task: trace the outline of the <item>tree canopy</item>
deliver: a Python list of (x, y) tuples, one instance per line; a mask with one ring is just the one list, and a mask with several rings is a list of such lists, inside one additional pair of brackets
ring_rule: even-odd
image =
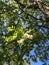
[[(0, 0), (0, 65), (8, 65), (6, 64), (11, 65), (30, 65), (30, 63), (29, 59), (32, 59), (33, 62), (37, 62), (37, 58), (38, 58), (42, 61), (44, 62), (48, 60), (49, 60), (49, 51), (48, 53), (49, 49), (49, 41), (48, 43), (49, 39), (49, 0)], [(31, 55), (28, 53), (32, 50), (34, 50), (35, 56), (33, 55)], [(27, 59), (26, 57), (25, 59), (25, 55), (29, 58)]]

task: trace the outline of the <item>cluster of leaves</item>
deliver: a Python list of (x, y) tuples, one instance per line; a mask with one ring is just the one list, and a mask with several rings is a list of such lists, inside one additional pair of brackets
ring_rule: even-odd
[[(19, 1), (15, 0), (17, 1), (11, 0), (0, 0), (0, 65), (6, 64), (17, 65), (28, 65), (28, 64), (24, 58), (24, 56), (25, 54), (29, 56), (28, 53), (29, 55), (29, 51), (33, 49), (35, 44), (39, 47), (35, 47), (35, 52), (37, 57), (33, 58), (33, 59), (35, 62), (38, 56), (43, 62), (46, 58), (47, 61), (49, 58), (47, 57), (48, 55), (47, 51), (49, 50), (49, 46), (46, 47), (46, 49), (44, 45), (47, 43), (45, 43), (49, 38), (49, 32), (48, 23), (46, 21), (45, 16), (41, 10), (40, 12), (40, 10), (33, 7), (34, 8), (28, 8), (30, 9), (26, 8), (32, 4), (33, 3), (31, 3), (27, 0), (17, 0)], [(22, 4), (23, 6), (23, 4), (27, 6), (23, 8)], [(42, 55), (39, 54), (43, 53), (42, 54)], [(31, 55), (30, 58), (32, 57)]]

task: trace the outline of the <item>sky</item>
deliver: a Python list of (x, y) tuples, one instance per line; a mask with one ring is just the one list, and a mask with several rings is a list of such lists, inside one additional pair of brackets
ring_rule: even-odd
[[(31, 64), (29, 65), (43, 65), (45, 63), (43, 62), (38, 58), (37, 57), (37, 62), (32, 61), (31, 59), (29, 60)], [(34, 47), (30, 52), (29, 55), (34, 55), (35, 56), (36, 55), (34, 51)], [(44, 65), (49, 65), (49, 60), (45, 61), (46, 64)], [(49, 40), (47, 41), (45, 46), (49, 46)], [(28, 58), (26, 55), (25, 58)]]
[[(42, 65), (44, 63), (38, 59), (38, 62), (35, 62), (31, 61), (31, 65)], [(30, 53), (31, 55), (35, 55), (34, 50), (31, 50)]]
[[(40, 61), (38, 57), (37, 61), (38, 60), (37, 62), (33, 62), (31, 59), (31, 65), (41, 65), (45, 63), (41, 61)], [(35, 55), (34, 50), (31, 50), (30, 53), (30, 55)], [(49, 65), (49, 60), (47, 60), (46, 63), (46, 65)], [(46, 47), (48, 45), (49, 47), (49, 39), (46, 43), (47, 44)]]

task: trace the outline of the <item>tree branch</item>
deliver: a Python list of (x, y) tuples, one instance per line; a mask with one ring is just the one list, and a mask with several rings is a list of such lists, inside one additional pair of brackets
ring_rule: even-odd
[(48, 18), (49, 16), (49, 7), (43, 4), (41, 0), (35, 0), (35, 1), (38, 5), (40, 10), (46, 15), (47, 15)]
[[(45, 15), (47, 15), (48, 18), (49, 16), (49, 7), (43, 4), (41, 0), (30, 0), (31, 4), (33, 2), (35, 2), (36, 4), (33, 3), (33, 4), (27, 7), (28, 8), (33, 8), (33, 6), (36, 10), (36, 8), (41, 10)], [(21, 7), (25, 8), (26, 6), (26, 5), (21, 3), (17, 0), (14, 1), (17, 2)]]

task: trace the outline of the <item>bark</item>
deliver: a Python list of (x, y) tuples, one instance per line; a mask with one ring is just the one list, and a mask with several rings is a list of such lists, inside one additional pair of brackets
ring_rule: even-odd
[(37, 3), (40, 10), (46, 15), (47, 15), (48, 18), (49, 16), (49, 7), (43, 4), (42, 1), (43, 0), (35, 0), (33, 1)]

